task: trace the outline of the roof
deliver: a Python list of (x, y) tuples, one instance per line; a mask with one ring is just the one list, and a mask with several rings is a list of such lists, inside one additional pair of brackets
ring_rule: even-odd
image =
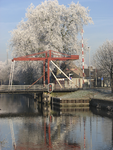
[[(68, 61), (65, 62), (61, 64), (61, 68), (64, 73), (67, 73), (65, 74), (69, 76), (69, 74), (73, 74), (72, 77), (75, 78), (82, 78), (83, 76), (83, 70), (82, 72), (81, 68), (78, 67), (71, 61), (66, 62)], [(62, 76), (63, 77), (64, 77), (63, 73)], [(86, 75), (85, 74), (85, 76), (86, 76)]]

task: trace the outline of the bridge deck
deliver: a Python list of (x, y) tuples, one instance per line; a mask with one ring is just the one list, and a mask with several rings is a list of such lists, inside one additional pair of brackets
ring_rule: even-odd
[[(47, 92), (48, 90), (47, 86), (46, 84), (44, 88), (43, 85), (33, 85), (31, 88), (30, 85), (11, 85), (13, 86), (5, 85), (1, 85), (0, 88), (0, 94), (27, 94), (34, 93)], [(62, 88), (56, 87), (55, 87), (53, 91), (54, 92), (69, 92), (72, 91), (70, 92), (75, 91), (78, 89), (76, 88), (70, 88), (72, 87), (65, 88), (65, 87), (61, 89)]]

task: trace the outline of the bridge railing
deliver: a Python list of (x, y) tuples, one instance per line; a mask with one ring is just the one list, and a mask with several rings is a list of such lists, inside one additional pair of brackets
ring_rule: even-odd
[[(78, 88), (76, 85), (72, 84), (61, 84), (62, 88), (64, 89), (77, 88)], [(55, 84), (54, 87), (54, 89), (60, 89), (61, 88), (59, 84)]]
[[(0, 85), (0, 91), (6, 90), (4, 91), (11, 91), (9, 90), (13, 91), (22, 90), (20, 91), (24, 90), (22, 91), (28, 90), (26, 91), (33, 90), (46, 90), (44, 89), (48, 90), (48, 85), (46, 84), (44, 88), (43, 84), (38, 84), (34, 85), (30, 86), (32, 85), (11, 85), (13, 86), (9, 85)], [(72, 88), (78, 88), (74, 85), (70, 85), (72, 84), (67, 85), (65, 84), (60, 84), (62, 85), (62, 89), (58, 84), (54, 84), (54, 86), (53, 90), (64, 89), (72, 89), (70, 88), (74, 89)]]
[(1, 85), (0, 88), (0, 90), (31, 90), (44, 89), (45, 88), (46, 90), (47, 86), (46, 84), (45, 87), (42, 85), (32, 85), (34, 86), (28, 85), (11, 85), (13, 86), (9, 85)]

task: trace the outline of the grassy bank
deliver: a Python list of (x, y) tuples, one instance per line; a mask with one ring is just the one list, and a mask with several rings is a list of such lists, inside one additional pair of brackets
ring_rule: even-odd
[(63, 92), (59, 93), (61, 92), (57, 93), (52, 93), (53, 98), (54, 97), (58, 97), (63, 99), (68, 98), (95, 98), (104, 99), (108, 99), (113, 100), (113, 92), (112, 94), (109, 88), (101, 88), (103, 89), (98, 88), (100, 89), (95, 89), (83, 90), (79, 90), (74, 92), (70, 92), (66, 93), (68, 92), (65, 92), (61, 93)]

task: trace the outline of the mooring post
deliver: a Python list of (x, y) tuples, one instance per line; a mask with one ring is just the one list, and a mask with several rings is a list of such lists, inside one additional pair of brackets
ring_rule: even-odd
[(52, 94), (48, 93), (48, 102), (50, 105), (51, 101), (51, 95)]
[(37, 96), (35, 92), (34, 94), (34, 98), (35, 100)]
[(42, 100), (42, 93), (39, 93), (38, 95), (38, 99), (39, 103), (40, 103), (44, 102)]

